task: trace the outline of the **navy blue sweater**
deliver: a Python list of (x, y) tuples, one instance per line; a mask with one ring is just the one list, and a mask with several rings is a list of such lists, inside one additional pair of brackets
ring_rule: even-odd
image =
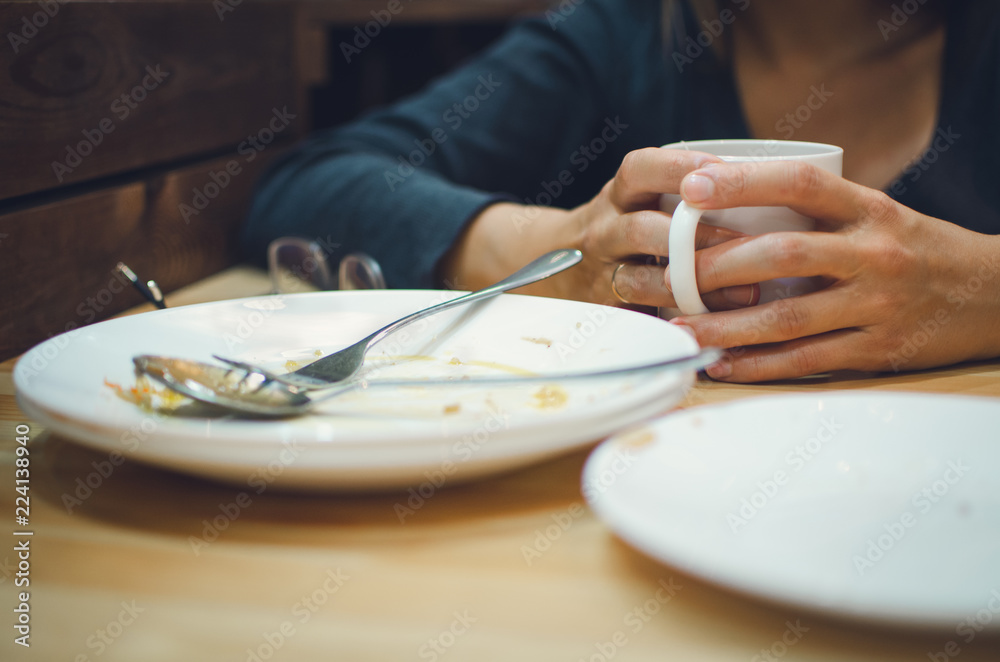
[[(468, 220), (486, 205), (505, 200), (570, 208), (591, 199), (615, 172), (628, 151), (683, 140), (749, 137), (730, 67), (702, 45), (715, 37), (681, 2), (669, 43), (663, 44), (660, 0), (587, 0), (520, 23), (487, 52), (412, 97), (342, 127), (316, 133), (273, 165), (260, 183), (242, 239), (248, 258), (261, 261), (268, 241), (281, 235), (296, 235), (340, 245), (332, 261), (351, 251), (366, 251), (381, 263), (390, 288), (437, 287), (435, 267)], [(953, 3), (949, 10), (943, 86), (936, 137), (923, 157), (904, 170), (886, 192), (910, 208), (985, 233), (1000, 234), (1000, 42), (996, 12), (985, 3)], [(737, 18), (748, 0), (720, 0), (719, 7)]]

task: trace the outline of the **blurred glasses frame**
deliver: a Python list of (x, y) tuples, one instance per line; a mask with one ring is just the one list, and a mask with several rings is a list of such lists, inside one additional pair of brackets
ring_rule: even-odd
[(369, 255), (360, 252), (347, 255), (340, 261), (336, 275), (331, 270), (324, 247), (317, 242), (297, 237), (282, 237), (272, 241), (268, 248), (268, 271), (270, 275), (272, 294), (314, 290), (347, 290), (386, 289), (386, 283), (379, 263)]

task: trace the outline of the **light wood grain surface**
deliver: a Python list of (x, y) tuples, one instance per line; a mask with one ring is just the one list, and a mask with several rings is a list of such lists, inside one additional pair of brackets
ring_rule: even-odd
[[(114, 468), (71, 513), (63, 501), (108, 458), (43, 431), (16, 408), (9, 361), (0, 365), (0, 491), (5, 531), (14, 531), (15, 426), (31, 427), (31, 648), (16, 646), (10, 625), (0, 630), (0, 660), (212, 660), (568, 660), (839, 660), (906, 661), (945, 660), (944, 647), (954, 639), (962, 662), (1000, 660), (1000, 639), (978, 635), (970, 644), (952, 632), (906, 632), (854, 625), (728, 593), (648, 559), (618, 541), (583, 505), (578, 481), (587, 450), (529, 468), (472, 484), (441, 489), (401, 525), (393, 509), (407, 495), (291, 495), (267, 491), (257, 496), (215, 540), (195, 552), (190, 538), (202, 536), (205, 524), (235, 500), (239, 490), (129, 462)], [(684, 406), (706, 405), (754, 395), (825, 389), (905, 390), (1000, 397), (1000, 361), (896, 376), (863, 376), (752, 386), (699, 382)], [(260, 272), (235, 268), (167, 298), (172, 305), (265, 292), (268, 284)], [(0, 550), (0, 604), (9, 625), (17, 593), (17, 538), (9, 536)], [(570, 522), (538, 557), (527, 562), (522, 551), (555, 521)], [(802, 631), (790, 647), (779, 642), (791, 624)]]

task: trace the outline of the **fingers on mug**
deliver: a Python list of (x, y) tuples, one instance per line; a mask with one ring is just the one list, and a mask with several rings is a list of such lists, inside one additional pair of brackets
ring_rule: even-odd
[[(796, 141), (766, 140), (722, 140), (692, 141), (685, 144), (664, 145), (664, 149), (694, 149), (707, 152), (731, 163), (798, 161), (823, 169), (837, 176), (842, 174), (843, 149), (834, 145)], [(665, 195), (660, 205), (667, 212), (672, 199), (676, 200), (676, 207), (673, 211), (668, 239), (670, 284), (679, 312), (689, 315), (709, 313), (699, 293), (695, 271), (695, 239), (698, 225), (702, 220), (703, 211), (692, 207), (677, 196)], [(814, 221), (786, 207), (760, 207), (739, 207), (710, 211), (705, 221), (711, 224), (729, 228), (751, 235), (780, 231), (808, 231), (814, 228)], [(763, 303), (816, 290), (820, 285), (812, 278), (781, 278), (759, 284), (760, 290), (759, 301)]]

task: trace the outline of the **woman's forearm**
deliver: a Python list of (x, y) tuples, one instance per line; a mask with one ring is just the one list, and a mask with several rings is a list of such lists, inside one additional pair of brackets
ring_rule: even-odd
[[(476, 290), (502, 279), (544, 253), (562, 248), (580, 248), (571, 212), (556, 208), (520, 205), (512, 203), (497, 203), (487, 207), (470, 222), (440, 264), (439, 274), (444, 285), (450, 289)], [(557, 276), (516, 291), (526, 294), (569, 297), (572, 279)]]

